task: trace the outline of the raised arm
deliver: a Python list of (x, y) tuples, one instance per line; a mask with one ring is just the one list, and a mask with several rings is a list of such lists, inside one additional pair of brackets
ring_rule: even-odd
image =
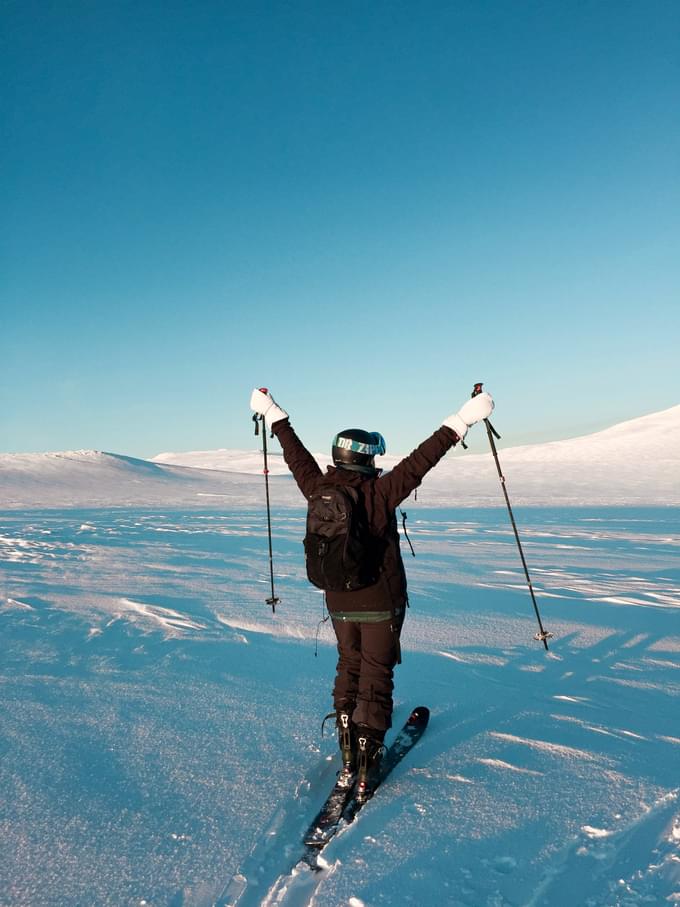
[(442, 426), (405, 458), (389, 473), (379, 479), (375, 485), (390, 507), (395, 507), (419, 486), (424, 477), (439, 461), (449, 449), (464, 438), (470, 426), (490, 415), (494, 406), (493, 401), (489, 394), (483, 393), (466, 402), (457, 413), (444, 420)]
[(321, 477), (322, 471), (315, 459), (304, 446), (293, 429), (288, 419), (273, 424), (273, 431), (281, 444), (285, 461), (289, 467), (298, 486), (307, 499), (315, 488), (317, 480)]
[(281, 444), (285, 461), (290, 469), (297, 484), (305, 497), (309, 497), (322, 473), (321, 469), (314, 458), (304, 446), (290, 424), (288, 414), (277, 405), (266, 389), (255, 389), (251, 397), (251, 408), (260, 415), (264, 416), (266, 427), (272, 430)]
[(389, 508), (393, 509), (421, 484), (423, 477), (434, 467), (450, 448), (458, 442), (458, 435), (451, 429), (443, 425), (410, 454), (398, 463), (396, 467), (388, 473), (377, 480), (376, 489), (386, 500)]

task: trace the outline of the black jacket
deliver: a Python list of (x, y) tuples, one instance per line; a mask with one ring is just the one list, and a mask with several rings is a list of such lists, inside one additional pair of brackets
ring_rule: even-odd
[(406, 577), (400, 551), (395, 509), (420, 483), (427, 473), (459, 439), (454, 431), (445, 426), (439, 428), (391, 471), (383, 476), (368, 476), (359, 472), (330, 466), (325, 474), (297, 436), (288, 419), (274, 423), (273, 431), (282, 445), (284, 458), (304, 496), (308, 499), (323, 484), (332, 483), (355, 486), (362, 493), (371, 532), (387, 541), (380, 579), (372, 586), (352, 592), (326, 592), (329, 612), (399, 611), (406, 605)]

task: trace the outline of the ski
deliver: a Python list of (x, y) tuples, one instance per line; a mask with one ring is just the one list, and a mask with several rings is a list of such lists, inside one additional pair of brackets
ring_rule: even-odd
[[(337, 782), (326, 801), (303, 837), (304, 851), (300, 861), (306, 863), (312, 870), (320, 870), (318, 859), (320, 853), (341, 828), (353, 822), (362, 807), (367, 803), (369, 798), (357, 798), (353, 784), (339, 788)], [(384, 755), (380, 767), (377, 783), (373, 791), (373, 796), (395, 768), (418, 741), (426, 729), (429, 719), (429, 708), (421, 706), (413, 710)]]
[(353, 794), (355, 774), (341, 771), (331, 792), (305, 833), (303, 840), (305, 846), (311, 848), (314, 853), (318, 852), (327, 842), (329, 835), (341, 819), (345, 808)]

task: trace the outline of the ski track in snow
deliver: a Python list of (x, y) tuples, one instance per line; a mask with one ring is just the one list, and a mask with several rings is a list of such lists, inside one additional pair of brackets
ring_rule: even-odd
[(5, 647), (0, 675), (7, 710), (0, 720), (0, 859), (0, 903), (59, 906), (80, 903), (205, 907), (212, 903), (336, 906), (439, 903), (456, 907), (629, 907), (680, 902), (680, 803), (678, 797), (680, 630), (679, 511), (529, 511), (517, 516), (545, 625), (556, 634), (548, 654), (532, 640), (535, 624), (506, 513), (421, 510), (408, 526), (418, 557), (407, 561), (412, 604), (403, 633), (404, 663), (396, 672), (396, 719), (420, 701), (432, 707), (428, 733), (353, 824), (328, 845), (319, 874), (292, 865), (300, 837), (334, 779), (333, 736), (320, 739), (319, 724), (328, 703), (335, 659), (331, 629), (322, 622), (322, 596), (304, 580), (301, 550), (303, 512), (275, 511), (275, 579), (281, 604), (270, 612), (264, 515), (247, 510), (177, 512), (161, 509), (0, 513), (0, 617)]

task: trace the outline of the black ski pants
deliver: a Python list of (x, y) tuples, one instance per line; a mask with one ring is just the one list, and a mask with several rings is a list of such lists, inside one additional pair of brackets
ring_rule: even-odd
[(333, 693), (334, 704), (336, 711), (350, 710), (354, 724), (368, 726), (381, 741), (390, 727), (393, 708), (393, 671), (400, 658), (400, 647), (399, 640), (403, 619), (403, 615), (379, 622), (366, 622), (332, 619), (337, 640), (338, 656), (337, 671)]

